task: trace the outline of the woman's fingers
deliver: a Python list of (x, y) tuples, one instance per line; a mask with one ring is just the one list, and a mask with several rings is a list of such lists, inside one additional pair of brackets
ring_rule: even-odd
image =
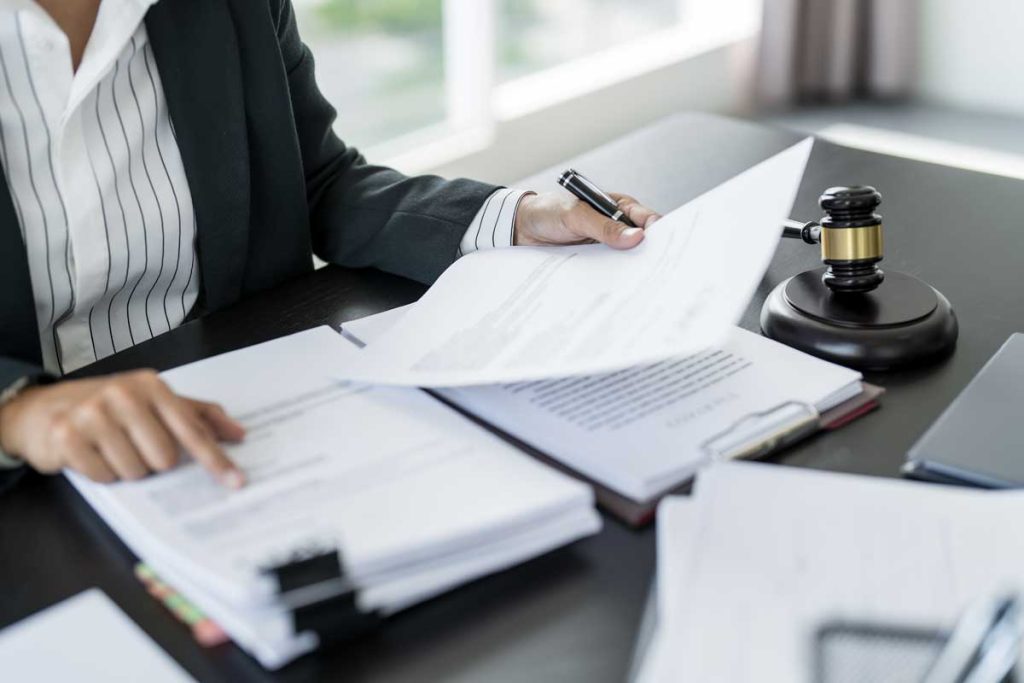
[(28, 462), (39, 471), (54, 472), (68, 468), (101, 482), (140, 478), (154, 471), (168, 470), (178, 463), (183, 449), (225, 484), (236, 488), (244, 483), (244, 476), (221, 448), (219, 440), (238, 441), (244, 437), (244, 428), (217, 405), (183, 398), (174, 394), (153, 370), (141, 370), (97, 379), (69, 380), (44, 387), (33, 388), (3, 407), (4, 447)]
[(134, 480), (146, 476), (150, 471), (150, 465), (146, 463), (137, 449), (111, 414), (106, 404), (102, 400), (94, 399), (81, 404), (72, 414), (72, 419), (80, 435), (120, 479)]
[(245, 435), (245, 428), (237, 421), (228, 415), (226, 411), (219, 404), (190, 399), (183, 399), (190, 403), (210, 427), (218, 438), (232, 442), (241, 441)]
[(58, 422), (53, 426), (51, 447), (60, 453), (61, 460), (71, 468), (96, 482), (105, 483), (116, 481), (118, 476), (72, 420), (65, 419)]
[(644, 228), (648, 227), (661, 216), (654, 211), (641, 204), (634, 198), (628, 195), (617, 193), (610, 193), (610, 195), (635, 225)]
[(122, 479), (137, 479), (153, 471), (166, 471), (178, 464), (182, 448), (222, 483), (231, 488), (237, 488), (244, 484), (244, 476), (224, 452), (217, 438), (241, 439), (245, 431), (216, 405), (178, 397), (155, 373), (144, 371), (131, 374), (112, 382), (103, 391), (104, 402), (95, 402), (99, 407), (81, 407), (76, 411), (91, 440), (110, 468)]
[[(192, 400), (179, 397), (167, 390), (155, 403), (156, 410), (179, 443), (200, 464), (214, 475), (221, 483), (230, 488), (239, 488), (244, 485), (245, 479), (241, 471), (226, 454), (218, 441), (218, 435), (207, 420), (206, 416), (197, 409)], [(242, 438), (236, 430), (237, 438)]]
[(107, 397), (110, 413), (115, 416), (120, 427), (128, 436), (141, 458), (151, 470), (162, 471), (171, 468), (177, 463), (179, 455), (179, 447), (174, 438), (153, 408), (153, 403), (158, 387), (162, 382), (154, 376), (150, 377), (140, 375), (135, 382), (112, 385), (107, 391)]
[(574, 237), (587, 239), (602, 243), (617, 249), (628, 249), (634, 247), (642, 241), (644, 236), (641, 228), (628, 226), (624, 223), (608, 218), (583, 203), (578, 203), (566, 218), (566, 225)]

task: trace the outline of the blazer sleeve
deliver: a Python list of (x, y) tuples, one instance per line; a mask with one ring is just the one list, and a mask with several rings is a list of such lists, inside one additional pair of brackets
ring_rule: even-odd
[(30, 362), (7, 356), (0, 355), (0, 393), (20, 380), (27, 378), (36, 381), (52, 381), (53, 377), (42, 368)]
[(319, 91), (315, 79), (313, 57), (299, 36), (291, 0), (272, 0), (280, 45), (288, 76), (291, 99), (305, 174), (314, 252), (325, 261), (351, 267), (374, 267), (427, 283), (433, 282), (456, 258), (459, 242), (483, 203), (498, 187), (466, 179), (446, 180), (436, 176), (408, 177), (392, 169), (370, 164), (355, 148), (345, 145), (332, 131), (336, 112)]
[[(33, 364), (9, 357), (0, 356), (0, 394), (22, 380), (27, 379), (35, 381), (48, 381), (52, 379), (44, 369)], [(0, 450), (0, 493), (8, 488), (21, 476), (13, 471), (23, 469), (20, 462), (14, 461), (4, 452)]]

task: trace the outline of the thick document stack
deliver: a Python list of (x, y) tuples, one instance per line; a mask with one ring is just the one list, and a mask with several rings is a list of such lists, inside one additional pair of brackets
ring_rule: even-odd
[[(766, 456), (819, 430), (838, 427), (874, 407), (880, 389), (862, 384), (860, 373), (813, 357), (753, 333), (735, 327), (727, 342), (702, 352), (598, 375), (492, 385), (436, 388), (433, 393), (498, 431), (545, 461), (568, 470), (594, 484), (598, 502), (628, 523), (641, 524), (651, 520), (658, 498), (688, 481), (700, 466), (714, 460)], [(371, 345), (412, 307), (406, 307), (343, 324), (343, 334), (355, 342)]]
[(269, 668), (279, 667), (325, 640), (357, 633), (376, 620), (473, 579), (516, 564), (598, 531), (600, 523), (589, 488), (532, 460), (422, 391), (372, 387), (336, 380), (359, 351), (326, 326), (165, 372), (164, 378), (180, 394), (219, 402), (248, 428), (246, 440), (228, 450), (247, 475), (248, 484), (237, 492), (224, 489), (194, 463), (136, 482), (100, 486), (71, 473), (69, 479), (129, 548), (224, 628), (236, 642)]
[[(643, 651), (635, 679), (647, 683), (687, 680), (720, 682), (773, 681), (821, 681), (823, 646), (836, 633), (894, 632), (927, 634), (950, 631), (971, 604), (1023, 587), (1024, 543), (1018, 528), (1024, 512), (1024, 493), (988, 492), (896, 480), (820, 472), (758, 463), (720, 463), (700, 472), (691, 497), (668, 497), (659, 505), (656, 626)], [(873, 675), (852, 675), (863, 670), (863, 661), (841, 662), (830, 656), (828, 680), (891, 680), (894, 671), (881, 668)]]

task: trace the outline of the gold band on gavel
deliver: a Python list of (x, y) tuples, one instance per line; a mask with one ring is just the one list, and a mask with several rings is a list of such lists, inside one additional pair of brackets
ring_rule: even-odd
[(831, 260), (848, 261), (878, 258), (883, 257), (882, 225), (877, 225), (849, 228), (830, 228), (822, 227), (820, 239), (822, 255), (822, 259), (827, 261)]

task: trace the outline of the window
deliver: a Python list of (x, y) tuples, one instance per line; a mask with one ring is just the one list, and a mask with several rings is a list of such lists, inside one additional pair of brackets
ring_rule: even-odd
[(316, 56), (319, 87), (338, 110), (337, 132), (347, 141), (368, 149), (373, 159), (386, 161), (415, 149), (420, 160), (483, 148), (498, 122), (516, 117), (665, 66), (711, 46), (752, 34), (761, 0), (294, 0), (301, 35)]
[(344, 133), (344, 139), (364, 147), (376, 145), (413, 131), (441, 123), (445, 120), (444, 71), (442, 28), (442, 0), (296, 0), (295, 7), (301, 35), (316, 57), (318, 83), (324, 94), (338, 111), (338, 129)]
[(498, 80), (503, 82), (598, 52), (623, 43), (637, 41), (646, 35), (679, 24), (684, 18), (684, 0), (548, 0), (498, 0), (497, 17), (497, 46)]

